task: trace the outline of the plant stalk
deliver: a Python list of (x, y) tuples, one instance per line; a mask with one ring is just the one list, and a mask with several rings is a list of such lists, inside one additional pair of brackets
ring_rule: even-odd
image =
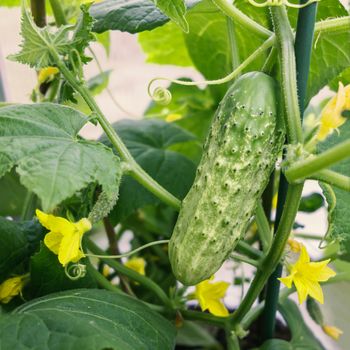
[(233, 19), (237, 23), (238, 23), (246, 28), (260, 37), (264, 39), (269, 38), (273, 33), (269, 30), (256, 22), (242, 12), (237, 8), (230, 2), (226, 0), (212, 0), (213, 3), (227, 16)]
[(336, 187), (343, 190), (350, 192), (350, 177), (341, 174), (331, 170), (325, 169), (324, 169), (310, 176), (309, 178), (312, 179), (324, 182), (328, 184)]
[(306, 158), (306, 159), (299, 161), (289, 167), (285, 172), (285, 174), (289, 182), (293, 182), (310, 176), (315, 173), (343, 160), (350, 157), (350, 140), (346, 140), (322, 153), (318, 155)]
[(178, 210), (182, 202), (165, 189), (138, 165), (121, 139), (117, 134), (102, 112), (86, 87), (76, 80), (75, 76), (70, 72), (54, 49), (50, 49), (51, 53), (60, 71), (64, 76), (68, 82), (83, 98), (93, 112), (96, 113), (96, 118), (114, 147), (118, 152), (120, 156), (127, 164), (129, 174), (147, 189), (167, 204)]
[(283, 254), (284, 249), (292, 229), (299, 206), (303, 185), (289, 185), (285, 206), (284, 207), (288, 209), (283, 211), (282, 217), (273, 242), (271, 248), (262, 261), (252, 282), (244, 298), (236, 311), (230, 316), (232, 325), (234, 327), (238, 325), (243, 319), (252, 306), (254, 302), (262, 290), (271, 273), (277, 266)]
[(49, 0), (50, 5), (52, 9), (56, 24), (57, 28), (58, 27), (62, 25), (66, 25), (67, 23), (66, 17), (63, 9), (61, 4), (59, 0)]

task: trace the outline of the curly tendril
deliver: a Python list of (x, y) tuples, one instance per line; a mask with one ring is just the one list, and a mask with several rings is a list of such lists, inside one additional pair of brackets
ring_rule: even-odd
[(68, 263), (65, 267), (65, 273), (67, 277), (71, 280), (77, 280), (81, 278), (85, 277), (86, 273), (86, 265), (78, 263), (77, 263), (69, 265)]
[[(151, 98), (156, 102), (160, 104), (165, 105), (169, 104), (171, 100), (171, 92), (167, 89), (163, 87), (157, 87), (152, 91), (151, 87), (154, 82), (160, 80), (168, 82), (185, 86), (212, 85), (218, 85), (226, 83), (234, 79), (251, 63), (261, 54), (271, 47), (274, 43), (274, 38), (273, 36), (268, 39), (256, 50), (240, 65), (236, 69), (226, 76), (222, 78), (216, 80), (192, 81), (187, 81), (162, 77), (158, 77), (151, 80), (148, 85), (148, 93)], [(314, 1), (316, 0), (309, 0)]]
[(261, 3), (257, 2), (254, 0), (248, 0), (248, 2), (252, 5), (256, 7), (278, 6), (280, 6), (284, 5), (288, 7), (297, 8), (303, 8), (311, 4), (312, 3), (320, 1), (321, 0), (310, 0), (308, 1), (304, 4), (294, 4), (290, 2), (287, 0), (266, 0), (265, 2)]
[(127, 257), (132, 255), (148, 247), (156, 245), (169, 243), (169, 240), (158, 240), (160, 241), (155, 241), (148, 243), (133, 250), (123, 254), (117, 255), (102, 255), (88, 254), (84, 254), (85, 256), (92, 257), (107, 259), (117, 259)]

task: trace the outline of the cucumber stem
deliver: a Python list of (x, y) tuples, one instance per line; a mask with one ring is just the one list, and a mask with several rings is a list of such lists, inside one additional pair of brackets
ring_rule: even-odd
[(67, 23), (67, 22), (64, 11), (60, 2), (61, 1), (55, 0), (49, 0), (50, 5), (55, 19), (56, 26), (58, 27), (62, 25), (66, 25)]
[(304, 159), (305, 160), (298, 161), (287, 169), (285, 172), (285, 174), (289, 182), (291, 182), (308, 177), (315, 173), (343, 160), (350, 157), (350, 140), (346, 140), (318, 155)]
[(233, 19), (235, 22), (240, 24), (256, 34), (261, 38), (266, 39), (270, 37), (273, 33), (269, 30), (256, 22), (242, 12), (231, 3), (226, 0), (212, 0), (213, 3), (227, 16)]
[(264, 252), (268, 251), (271, 245), (272, 240), (273, 238), (270, 226), (269, 221), (267, 218), (261, 201), (259, 201), (258, 206), (257, 204), (255, 219), (258, 227), (258, 231), (259, 235), (263, 248)]
[(350, 177), (341, 174), (331, 170), (325, 169), (315, 173), (307, 178), (312, 179), (320, 181), (336, 187), (343, 190), (350, 192)]
[(243, 300), (235, 312), (230, 316), (232, 325), (234, 329), (243, 319), (250, 309), (263, 288), (272, 271), (276, 268), (283, 254), (285, 246), (290, 235), (299, 206), (303, 185), (297, 185), (290, 185), (287, 193), (285, 207), (288, 210), (283, 210), (282, 217), (272, 244), (268, 254), (264, 257), (248, 290)]

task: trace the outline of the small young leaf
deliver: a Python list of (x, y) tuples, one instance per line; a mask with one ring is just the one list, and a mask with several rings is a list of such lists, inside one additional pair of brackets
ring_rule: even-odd
[(52, 65), (55, 63), (52, 59), (50, 51), (50, 46), (55, 48), (58, 53), (65, 53), (69, 48), (70, 44), (68, 36), (68, 32), (71, 28), (71, 26), (61, 26), (56, 33), (50, 33), (48, 28), (39, 28), (36, 26), (30, 13), (23, 6), (22, 10), (21, 27), (21, 35), (23, 40), (21, 44), (21, 51), (17, 54), (11, 55), (7, 58), (11, 60), (30, 65), (31, 67), (42, 68)]
[(0, 159), (0, 177), (16, 165), (16, 172), (20, 175), (21, 183), (29, 190), (38, 195), (45, 211), (51, 211), (64, 200), (91, 183), (99, 183), (105, 192), (112, 193), (116, 191), (121, 173), (121, 168), (119, 159), (110, 149), (99, 143), (84, 140), (78, 136), (78, 131), (89, 121), (86, 116), (71, 108), (49, 103), (29, 105), (14, 105), (0, 109)]
[(91, 32), (93, 27), (94, 19), (89, 13), (89, 9), (92, 3), (86, 4), (81, 5), (81, 14), (77, 22), (76, 27), (74, 31), (72, 41), (74, 46), (78, 51), (82, 57), (84, 62), (88, 61), (87, 57), (84, 56), (84, 49), (88, 47), (91, 41), (95, 41), (96, 40), (95, 36)]

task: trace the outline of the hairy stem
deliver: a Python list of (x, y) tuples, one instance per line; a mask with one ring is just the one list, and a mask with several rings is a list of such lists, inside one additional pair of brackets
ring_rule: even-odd
[(297, 213), (301, 196), (303, 185), (290, 185), (288, 191), (285, 206), (286, 210), (283, 211), (280, 224), (271, 247), (271, 248), (266, 256), (262, 261), (250, 286), (247, 293), (236, 311), (231, 315), (231, 321), (234, 326), (240, 323), (250, 309), (263, 288), (272, 271), (276, 268), (283, 254), (284, 250), (286, 244), (294, 223), (295, 217)]
[(265, 39), (268, 38), (272, 35), (272, 32), (266, 28), (262, 26), (253, 20), (238, 9), (230, 2), (226, 0), (212, 0), (213, 3), (226, 15), (231, 18), (237, 23), (238, 23), (251, 31), (256, 34), (260, 37)]
[(249, 258), (238, 254), (232, 253), (229, 257), (235, 261), (246, 263), (250, 265), (255, 267), (259, 267), (259, 262), (255, 260)]
[(67, 24), (67, 22), (64, 11), (59, 0), (49, 0), (50, 5), (52, 9), (53, 14), (55, 19), (56, 25), (57, 27)]
[(267, 218), (261, 201), (259, 201), (256, 211), (255, 219), (258, 226), (258, 230), (260, 239), (263, 246), (263, 249), (266, 253), (270, 247), (273, 238), (270, 226), (269, 221)]
[(320, 171), (309, 176), (308, 178), (320, 181), (336, 187), (343, 190), (350, 192), (350, 177), (348, 176), (343, 175), (334, 171), (326, 169)]
[(287, 128), (287, 136), (289, 143), (295, 144), (303, 142), (302, 128), (299, 107), (297, 89), (297, 84), (296, 69), (294, 47), (294, 39), (286, 11), (284, 7), (273, 7), (271, 10), (272, 17), (274, 25), (277, 43), (280, 53), (281, 73), (281, 82), (284, 100), (286, 124)]
[(181, 202), (158, 183), (138, 165), (121, 139), (108, 121), (95, 101), (87, 87), (80, 83), (64, 64), (55, 50), (51, 48), (51, 53), (60, 71), (68, 82), (83, 98), (90, 108), (96, 115), (97, 120), (105, 132), (110, 141), (121, 157), (128, 165), (128, 170), (130, 175), (135, 178), (138, 182), (164, 202), (176, 209), (180, 209)]
[(318, 155), (299, 161), (292, 165), (285, 171), (285, 175), (290, 183), (291, 182), (308, 177), (315, 173), (343, 160), (350, 157), (350, 140), (346, 140)]

